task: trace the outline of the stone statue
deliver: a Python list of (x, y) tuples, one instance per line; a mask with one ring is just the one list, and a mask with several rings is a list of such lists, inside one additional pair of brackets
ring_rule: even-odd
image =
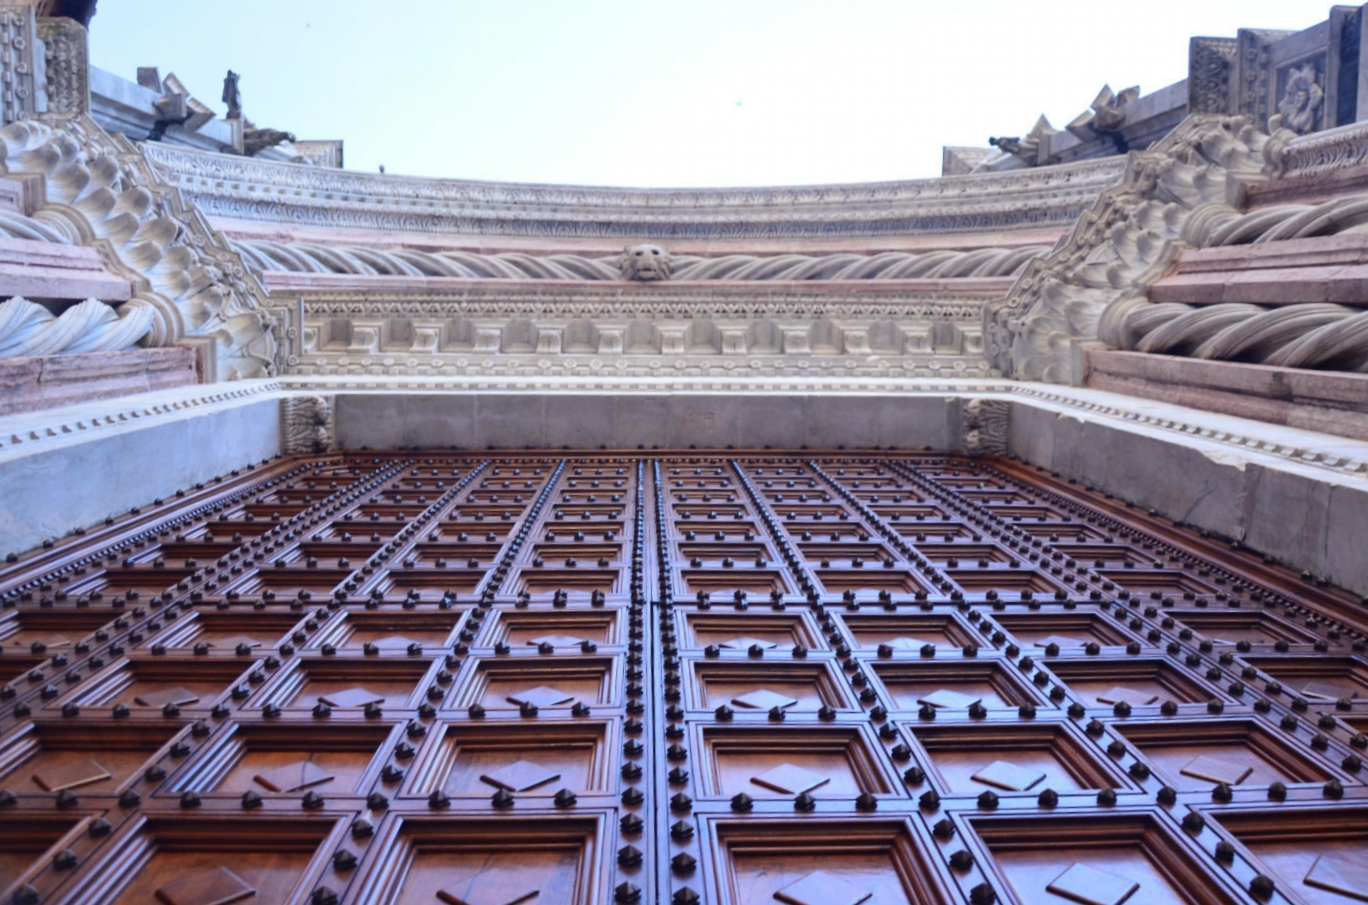
[(232, 70), (228, 70), (224, 80), (222, 96), (222, 101), (228, 105), (226, 119), (232, 120), (241, 118), (242, 111), (240, 91), (238, 85), (240, 76)]
[(1318, 83), (1315, 63), (1312, 61), (1289, 71), (1282, 99), (1278, 104), (1278, 114), (1269, 118), (1269, 133), (1285, 128), (1303, 136), (1316, 130), (1320, 125), (1324, 94), (1323, 88)]
[(245, 156), (254, 156), (262, 151), (286, 141), (291, 142), (295, 141), (296, 137), (293, 133), (272, 129), (257, 129), (250, 120), (245, 120), (243, 126), (244, 148), (243, 152)]
[(672, 256), (667, 250), (660, 246), (652, 244), (639, 244), (625, 248), (619, 260), (619, 266), (622, 279), (640, 281), (660, 281), (670, 279), (672, 271)]

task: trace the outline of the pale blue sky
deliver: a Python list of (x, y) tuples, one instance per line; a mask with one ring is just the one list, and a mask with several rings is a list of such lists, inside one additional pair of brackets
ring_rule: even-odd
[(942, 145), (985, 145), (988, 135), (1025, 134), (1042, 111), (1061, 129), (1108, 81), (1117, 91), (1137, 82), (1145, 93), (1185, 77), (1189, 36), (1233, 36), (1239, 27), (1302, 29), (1327, 18), (1327, 0), (761, 0), (392, 0), (103, 0), (90, 28), (93, 64), (132, 80), (139, 64), (174, 71), (198, 98), (221, 112), (221, 80), (228, 67), (240, 73), (245, 113), (258, 125), (294, 131), (300, 138), (342, 138), (349, 169), (478, 179), (594, 184), (680, 186), (823, 183), (902, 179), (938, 175)]

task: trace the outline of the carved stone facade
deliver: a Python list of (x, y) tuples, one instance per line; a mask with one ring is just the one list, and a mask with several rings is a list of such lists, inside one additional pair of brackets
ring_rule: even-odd
[(140, 291), (126, 307), (147, 309), (153, 326), (147, 342), (153, 346), (188, 343), (201, 346), (215, 379), (267, 376), (275, 370), (275, 344), (266, 294), (222, 236), (151, 169), (141, 151), (121, 136), (110, 136), (88, 117), (77, 115), (16, 122), (0, 130), (3, 153), (0, 168), (9, 178), (23, 181), (35, 200), (33, 218), (64, 223), (66, 231), (101, 249), (110, 265), (134, 280)]

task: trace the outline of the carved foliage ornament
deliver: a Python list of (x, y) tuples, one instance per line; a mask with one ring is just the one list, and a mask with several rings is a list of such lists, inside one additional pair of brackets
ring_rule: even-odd
[(1272, 141), (1253, 127), (1251, 118), (1192, 116), (1150, 150), (1131, 153), (1123, 185), (1103, 193), (1091, 210), (1083, 214), (1066, 243), (1052, 254), (1032, 262), (1021, 274), (1006, 298), (985, 308), (985, 340), (990, 361), (1007, 376), (1056, 382), (1075, 382), (1081, 378), (1079, 353), (1083, 344), (1098, 340), (1100, 320), (1108, 306), (1145, 299), (1148, 285), (1162, 275), (1180, 250), (1190, 244), (1202, 244), (1202, 232), (1238, 213), (1227, 202), (1229, 181), (1235, 177), (1258, 178), (1280, 164), (1275, 155), (1284, 143)]
[(221, 234), (211, 229), (203, 216), (160, 178), (136, 147), (121, 136), (110, 136), (86, 115), (18, 121), (0, 129), (0, 172), (13, 178), (39, 180), (42, 190), (34, 195), (43, 199), (34, 214), (34, 220), (65, 223), (61, 232), (78, 234), (82, 244), (98, 246), (113, 269), (135, 281), (136, 296), (123, 308), (150, 312), (151, 329), (145, 343), (154, 347), (187, 342), (201, 345), (206, 357), (206, 371), (221, 380), (273, 375), (275, 342), (270, 330), (275, 321), (265, 310), (265, 293)]
[(1324, 103), (1324, 92), (1315, 61), (1310, 61), (1301, 66), (1293, 68), (1287, 72), (1283, 94), (1277, 105), (1278, 113), (1269, 118), (1269, 131), (1274, 132), (1281, 128), (1286, 128), (1300, 135), (1305, 135), (1320, 128)]

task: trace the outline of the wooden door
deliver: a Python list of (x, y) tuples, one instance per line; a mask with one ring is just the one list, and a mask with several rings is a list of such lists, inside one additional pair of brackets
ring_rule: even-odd
[(363, 453), (278, 459), (191, 489), (7, 562), (0, 591), (0, 901), (188, 905), (232, 902), (554, 904), (623, 902), (831, 905), (991, 902), (1115, 904), (1368, 901), (1368, 799), (1360, 760), (1368, 743), (1368, 670), (1363, 602), (1237, 548), (1009, 460), (903, 453)]

